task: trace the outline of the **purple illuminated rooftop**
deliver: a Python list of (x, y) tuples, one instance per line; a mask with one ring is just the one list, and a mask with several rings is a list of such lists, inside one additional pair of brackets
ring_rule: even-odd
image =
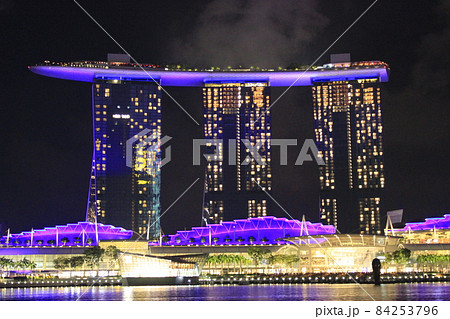
[(415, 231), (439, 229), (450, 229), (450, 214), (446, 214), (442, 217), (427, 218), (426, 217), (425, 222), (422, 222), (406, 223), (405, 227), (401, 229), (394, 229), (394, 232), (400, 232)]
[(252, 218), (223, 222), (220, 224), (213, 224), (203, 227), (194, 227), (190, 230), (186, 231), (179, 231), (173, 235), (165, 236), (161, 243), (150, 243), (150, 245), (174, 245), (178, 246), (197, 245), (220, 245), (224, 244), (229, 245), (254, 244), (280, 244), (285, 243), (282, 238), (310, 235), (316, 235), (335, 234), (335, 227), (331, 225), (323, 225), (320, 223), (312, 223), (308, 221), (290, 220), (283, 218), (278, 218), (270, 216), (262, 217)]
[(314, 82), (352, 80), (375, 78), (387, 83), (389, 76), (389, 68), (386, 63), (378, 61), (366, 61), (343, 64), (329, 64), (322, 66), (305, 67), (298, 69), (281, 69), (277, 70), (271, 69), (222, 69), (213, 68), (200, 70), (196, 69), (184, 69), (173, 67), (162, 67), (148, 64), (138, 65), (131, 63), (115, 63), (91, 61), (59, 63), (47, 62), (43, 64), (29, 67), (32, 72), (48, 77), (87, 82), (93, 82), (97, 80), (138, 81), (156, 81), (163, 86), (184, 86), (189, 87), (201, 86), (209, 82), (268, 82), (270, 86), (311, 86)]
[(109, 225), (98, 224), (87, 222), (79, 222), (75, 224), (69, 224), (23, 232), (19, 234), (13, 234), (0, 238), (0, 245), (15, 246), (84, 246), (97, 245), (97, 241), (108, 240), (126, 240), (131, 238), (133, 234), (131, 230), (126, 230), (120, 227), (116, 227)]

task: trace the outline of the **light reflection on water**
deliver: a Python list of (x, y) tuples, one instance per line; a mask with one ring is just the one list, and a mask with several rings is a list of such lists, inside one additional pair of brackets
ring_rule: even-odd
[[(236, 286), (231, 285), (217, 286), (181, 286), (111, 287), (56, 287), (34, 288), (0, 288), (0, 300), (63, 300), (67, 301), (80, 299), (85, 300), (105, 301), (109, 300), (120, 301), (164, 301), (168, 300), (189, 301), (212, 300), (216, 301), (227, 300), (258, 300), (262, 301), (277, 300), (307, 300), (312, 301), (335, 300), (373, 300), (356, 284), (295, 284), (291, 285), (264, 285)], [(406, 283), (404, 284), (388, 284), (377, 286), (366, 284), (361, 286), (376, 300), (401, 300), (405, 301), (422, 300), (430, 300), (441, 301), (450, 299), (450, 283)]]

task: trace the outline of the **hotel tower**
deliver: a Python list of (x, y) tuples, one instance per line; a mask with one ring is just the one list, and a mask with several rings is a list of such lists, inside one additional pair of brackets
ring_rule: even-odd
[[(219, 83), (210, 82), (204, 84), (203, 91), (204, 121), (204, 139), (222, 140), (222, 144), (207, 144), (207, 148), (211, 153), (215, 151), (216, 155), (206, 166), (203, 223), (219, 223), (225, 220), (231, 220), (241, 218), (266, 216), (269, 208), (269, 199), (264, 191), (271, 192), (270, 143), (271, 134), (270, 97), (270, 89), (267, 82), (241, 82)], [(251, 154), (249, 148), (257, 146), (261, 145), (257, 152), (261, 155), (259, 163)]]
[(161, 132), (161, 93), (160, 86), (151, 79), (127, 79), (126, 77), (98, 76), (92, 84), (93, 108), (93, 133), (94, 149), (92, 163), (87, 214), (87, 220), (94, 222), (97, 215), (97, 221), (106, 224), (117, 225), (151, 237), (158, 237), (160, 233), (159, 215), (160, 211), (160, 167), (161, 153), (158, 146)]
[[(381, 234), (380, 215), (382, 204), (383, 191), (385, 184), (383, 152), (383, 132), (380, 83), (379, 78), (369, 74), (363, 77), (349, 78), (345, 76), (333, 79), (318, 79), (312, 84), (315, 139), (319, 154), (324, 158), (325, 166), (319, 166), (320, 192), (320, 218), (322, 223), (335, 226), (343, 233)], [(332, 61), (334, 66), (349, 67), (350, 63), (345, 61)], [(352, 67), (370, 67), (372, 62), (352, 63)]]

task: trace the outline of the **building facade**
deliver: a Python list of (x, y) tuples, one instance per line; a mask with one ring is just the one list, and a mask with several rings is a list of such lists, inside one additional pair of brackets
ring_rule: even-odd
[[(188, 87), (203, 87), (204, 133), (206, 139), (222, 140), (216, 156), (206, 166), (202, 218), (203, 224), (272, 214), (269, 207), (270, 199), (264, 191), (271, 192), (270, 142), (271, 136), (270, 87), (313, 86), (315, 131), (317, 145), (326, 163), (320, 170), (321, 191), (320, 206), (322, 223), (336, 226), (346, 232), (380, 233), (380, 213), (384, 183), (381, 110), (379, 82), (389, 81), (388, 64), (378, 61), (333, 63), (325, 65), (279, 70), (254, 68), (221, 70), (217, 68), (196, 69), (149, 64), (137, 65), (122, 56), (111, 56), (107, 61), (47, 62), (28, 68), (34, 73), (55, 78), (93, 83), (94, 150), (87, 216), (87, 220), (112, 224), (155, 236), (159, 235), (160, 150), (150, 141), (150, 151), (142, 151), (142, 146), (135, 156), (138, 145), (149, 143), (149, 136), (160, 134), (161, 118), (160, 88), (155, 81), (163, 86)], [(127, 165), (126, 141), (134, 140), (131, 165)], [(248, 147), (257, 148), (261, 161), (255, 161)], [(210, 143), (207, 147), (211, 152), (217, 148)], [(144, 166), (148, 172), (141, 173)]]
[(382, 200), (385, 183), (383, 153), (383, 132), (380, 82), (378, 77), (368, 77), (332, 79), (318, 79), (312, 84), (315, 140), (320, 155), (324, 158), (325, 165), (319, 167), (320, 190), (320, 218), (322, 223), (333, 225), (343, 233), (381, 234), (380, 216), (382, 208)]
[(116, 225), (132, 230), (140, 234), (146, 234), (150, 237), (158, 237), (160, 233), (159, 217), (160, 211), (160, 169), (161, 153), (159, 147), (161, 131), (161, 93), (160, 86), (151, 79), (135, 80), (130, 81), (122, 77), (98, 77), (93, 83), (92, 87), (93, 103), (93, 130), (94, 150), (93, 154), (87, 215), (87, 220)]
[[(216, 153), (207, 163), (205, 177), (203, 224), (208, 223), (219, 223), (224, 220), (229, 220), (241, 218), (267, 216), (269, 208), (269, 199), (264, 191), (271, 192), (270, 141), (271, 137), (270, 92), (267, 82), (244, 82), (214, 83), (206, 83), (203, 89), (204, 123), (204, 136), (207, 142), (206, 153)], [(257, 160), (251, 153), (250, 149), (256, 150), (259, 155)]]

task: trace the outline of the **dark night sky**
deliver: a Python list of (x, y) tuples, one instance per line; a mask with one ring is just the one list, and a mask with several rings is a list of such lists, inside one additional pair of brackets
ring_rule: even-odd
[[(26, 66), (47, 60), (56, 61), (105, 60), (108, 52), (120, 53), (120, 49), (81, 10), (73, 1), (26, 1), (0, 0), (1, 82), (0, 107), (1, 112), (0, 221), (14, 232), (84, 220), (92, 149), (90, 84), (41, 77), (28, 71)], [(450, 139), (449, 84), (449, 1), (396, 1), (380, 0), (318, 63), (327, 63), (330, 53), (351, 52), (353, 60), (382, 60), (390, 64), (391, 76), (383, 91), (386, 185), (386, 205), (388, 209), (405, 208), (404, 221), (416, 221), (450, 212), (449, 188), (450, 172), (448, 164)], [(322, 1), (318, 0), (286, 1), (79, 1), (131, 55), (141, 62), (154, 63), (187, 62), (200, 65), (232, 65), (287, 66), (291, 61), (306, 65), (314, 61), (373, 1)], [(202, 130), (167, 97), (163, 95), (163, 133), (172, 137), (172, 162), (163, 168), (162, 206), (164, 211), (197, 177), (199, 182), (161, 218), (161, 225), (166, 234), (199, 225), (201, 212), (203, 168), (191, 166), (192, 138), (202, 138)], [(309, 220), (318, 221), (318, 188), (317, 165), (310, 163), (300, 166), (293, 165), (300, 148), (291, 147), (289, 165), (273, 167), (273, 195), (295, 219), (305, 214)], [(290, 89), (272, 109), (273, 138), (313, 138), (311, 89), (307, 87)], [(200, 88), (171, 88), (167, 89), (198, 121), (202, 120)], [(283, 88), (272, 88), (272, 101), (283, 92)], [(278, 208), (272, 215), (288, 217)], [(279, 154), (274, 151), (274, 164)]]

